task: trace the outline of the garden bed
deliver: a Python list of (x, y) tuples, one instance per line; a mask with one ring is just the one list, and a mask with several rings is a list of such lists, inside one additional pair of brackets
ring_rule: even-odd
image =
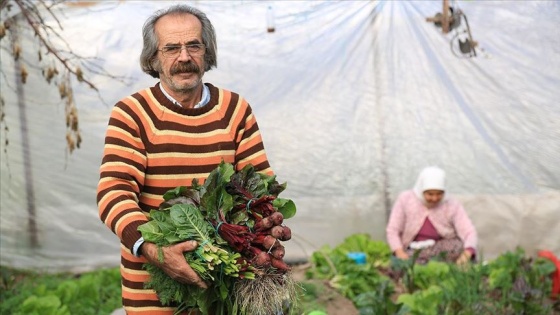
[[(492, 261), (472, 264), (462, 267), (434, 260), (424, 265), (414, 264), (414, 260), (402, 261), (393, 259), (385, 242), (372, 240), (365, 234), (357, 234), (349, 237), (335, 248), (325, 246), (312, 254), (308, 263), (292, 265), (292, 275), (302, 289), (300, 299), (287, 315), (306, 315), (318, 310), (329, 315), (388, 314), (416, 314), (429, 315), (451, 314), (455, 315), (468, 314), (484, 315), (497, 314), (555, 315), (560, 313), (560, 301), (551, 298), (551, 284), (550, 273), (556, 270), (551, 262), (541, 258), (527, 257), (522, 249), (504, 253)], [(108, 315), (120, 307), (121, 293), (119, 268), (105, 269), (83, 274), (45, 274), (0, 267), (2, 278), (0, 285), (0, 314), (9, 314)], [(347, 255), (353, 252), (363, 252), (366, 256), (365, 264), (357, 263)]]
[[(334, 248), (326, 246), (313, 253), (310, 260), (311, 266), (304, 273), (306, 279), (321, 279), (352, 302), (360, 314), (421, 314), (425, 315), (458, 314), (526, 314), (545, 315), (560, 314), (560, 302), (551, 296), (552, 286), (551, 274), (557, 270), (552, 261), (542, 258), (527, 257), (521, 247), (513, 252), (507, 252), (490, 261), (459, 266), (455, 264), (443, 262), (444, 257), (436, 258), (423, 265), (416, 264), (416, 255), (407, 260), (399, 260), (392, 256), (386, 242), (371, 240), (367, 234), (356, 234), (349, 237), (341, 244)], [(365, 254), (365, 261), (357, 263), (350, 254), (357, 252)]]

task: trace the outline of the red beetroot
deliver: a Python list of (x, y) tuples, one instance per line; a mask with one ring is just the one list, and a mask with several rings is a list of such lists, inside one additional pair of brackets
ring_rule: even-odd
[(283, 260), (272, 257), (271, 260), (271, 266), (277, 269), (281, 272), (284, 273), (290, 270), (290, 268)]
[(265, 267), (269, 267), (271, 264), (271, 256), (266, 252), (262, 251), (253, 258), (252, 261), (256, 266)]
[(259, 249), (255, 247), (250, 247), (248, 250), (250, 254), (250, 255), (254, 257), (251, 259), (251, 263), (257, 266), (264, 267), (269, 267), (271, 264), (271, 260), (272, 256), (266, 252)]
[(274, 222), (273, 221), (271, 217), (266, 217), (256, 222), (253, 227), (253, 230), (257, 232), (269, 229), (272, 227)]
[(277, 239), (283, 241), (287, 241), (291, 239), (291, 230), (290, 228), (286, 226), (282, 226), (283, 231), (282, 233), (282, 237)]
[(265, 249), (270, 249), (280, 244), (277, 240), (277, 239), (270, 235), (263, 234), (261, 233), (257, 233), (255, 237), (252, 241), (251, 243), (253, 244), (260, 245)]
[(285, 250), (284, 246), (280, 245), (272, 249), (271, 253), (270, 253), (274, 258), (282, 260), (285, 254)]
[(284, 235), (284, 230), (282, 226), (273, 226), (270, 230), (270, 235), (276, 239), (282, 239)]
[(271, 221), (272, 219), (273, 225), (281, 225), (283, 222), (283, 217), (282, 213), (278, 212), (274, 212), (267, 218), (270, 218)]

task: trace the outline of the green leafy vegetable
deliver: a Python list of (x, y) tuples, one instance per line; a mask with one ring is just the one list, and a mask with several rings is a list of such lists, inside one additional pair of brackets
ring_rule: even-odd
[(177, 311), (190, 308), (198, 309), (204, 314), (241, 314), (269, 315), (281, 310), (286, 299), (294, 303), (298, 295), (287, 264), (282, 260), (285, 251), (281, 242), (291, 239), (291, 230), (283, 224), (284, 219), (293, 217), (297, 210), (292, 200), (277, 198), (287, 185), (277, 183), (276, 177), (259, 173), (249, 164), (237, 173), (232, 164), (222, 163), (211, 172), (202, 186), (195, 180), (190, 188), (183, 186), (174, 188), (163, 195), (164, 200), (158, 208), (150, 211), (149, 221), (138, 228), (145, 240), (161, 247), (188, 240), (196, 240), (200, 246), (194, 251), (185, 253), (185, 260), (201, 278), (211, 284), (206, 291), (194, 286), (176, 282), (155, 266), (148, 264), (144, 267), (152, 275), (146, 286), (156, 291), (161, 302), (165, 305), (179, 305)]

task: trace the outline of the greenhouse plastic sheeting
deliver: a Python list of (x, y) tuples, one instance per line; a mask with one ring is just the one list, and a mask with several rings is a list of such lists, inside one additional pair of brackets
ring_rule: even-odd
[[(249, 101), (259, 122), (269, 159), (279, 181), (289, 184), (282, 197), (293, 199), (297, 206), (297, 215), (285, 223), (293, 229), (293, 239), (285, 243), (288, 261), (303, 261), (323, 245), (335, 246), (351, 234), (364, 232), (379, 240), (385, 240), (385, 227), (391, 206), (400, 191), (411, 188), (421, 167), (437, 164), (448, 172), (448, 193), (462, 200), (478, 231), (482, 256), (490, 258), (521, 245), (531, 256), (543, 248), (560, 255), (560, 88), (560, 3), (555, 1), (450, 1), (456, 13), (459, 8), (468, 19), (472, 37), (478, 44), (475, 58), (459, 52), (458, 40), (465, 38), (465, 22), (447, 34), (427, 19), (442, 11), (442, 1), (194, 1), (189, 3), (205, 11), (215, 26), (218, 39), (218, 68), (207, 73), (203, 80), (240, 93)], [(96, 204), (96, 191), (105, 130), (111, 108), (120, 99), (157, 82), (139, 69), (142, 24), (153, 11), (176, 2), (159, 1), (103, 1), (90, 6), (63, 6), (61, 34), (78, 55), (99, 58), (94, 62), (122, 81), (87, 72), (88, 78), (98, 86), (99, 94), (82, 84), (75, 84), (74, 93), (79, 112), (82, 146), (70, 154), (66, 148), (65, 110), (56, 88), (47, 84), (37, 69), (31, 69), (25, 85), (16, 84), (17, 65), (11, 56), (8, 36), (1, 41), (1, 96), (5, 100), (1, 160), (1, 264), (50, 271), (80, 271), (119, 264), (119, 240), (100, 221)], [(37, 50), (29, 30), (18, 29), (25, 60), (36, 58)], [(267, 32), (267, 12), (269, 5), (274, 15), (274, 32)]]

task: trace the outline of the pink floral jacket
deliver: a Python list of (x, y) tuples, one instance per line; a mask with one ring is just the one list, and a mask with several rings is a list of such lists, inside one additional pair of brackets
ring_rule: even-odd
[(476, 230), (463, 207), (459, 202), (451, 198), (445, 198), (436, 208), (428, 209), (411, 189), (400, 194), (392, 209), (386, 231), (387, 240), (392, 251), (394, 251), (400, 248), (406, 249), (416, 236), (420, 230), (427, 217), (442, 238), (447, 239), (458, 237), (463, 241), (464, 248), (477, 248), (478, 239)]

